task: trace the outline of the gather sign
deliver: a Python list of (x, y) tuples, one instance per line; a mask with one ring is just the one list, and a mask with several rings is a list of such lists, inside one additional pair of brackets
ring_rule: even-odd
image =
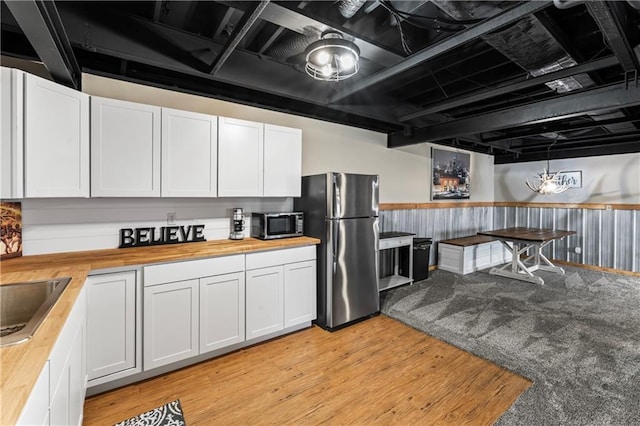
[(157, 228), (153, 227), (127, 228), (120, 229), (120, 243), (119, 248), (171, 244), (206, 241), (203, 234), (205, 225), (190, 225), (186, 226), (169, 226)]

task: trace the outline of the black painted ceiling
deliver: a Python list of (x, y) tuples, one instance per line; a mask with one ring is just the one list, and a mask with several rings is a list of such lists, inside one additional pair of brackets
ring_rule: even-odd
[[(2, 1), (2, 55), (42, 61), (56, 81), (79, 88), (80, 71), (203, 95), (388, 133), (388, 147), (430, 142), (494, 155), (496, 163), (640, 152), (640, 84), (637, 79), (640, 59), (640, 1), (583, 1), (567, 0), (522, 2), (509, 1), (391, 0), (285, 1), (240, 2), (224, 1), (27, 1)], [(339, 82), (315, 81), (304, 72), (304, 49), (326, 29), (336, 29), (359, 46), (361, 53), (361, 69), (355, 77)]]

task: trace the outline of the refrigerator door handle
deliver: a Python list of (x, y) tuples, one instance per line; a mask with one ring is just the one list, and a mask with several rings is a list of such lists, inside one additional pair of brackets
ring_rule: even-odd
[(333, 273), (335, 274), (337, 270), (338, 258), (338, 249), (340, 233), (339, 229), (340, 225), (339, 221), (332, 221), (332, 226), (333, 230), (332, 234), (332, 248), (333, 260), (332, 258), (333, 264)]

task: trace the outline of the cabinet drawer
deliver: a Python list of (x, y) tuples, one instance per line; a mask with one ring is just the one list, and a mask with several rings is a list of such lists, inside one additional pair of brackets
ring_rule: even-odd
[(412, 237), (401, 237), (399, 238), (395, 238), (383, 239), (379, 241), (379, 249), (381, 250), (393, 248), (403, 246), (407, 246), (412, 244)]
[(149, 266), (143, 268), (144, 274), (144, 286), (147, 287), (159, 284), (194, 279), (210, 276), (244, 271), (245, 259), (245, 255), (237, 255), (212, 258), (180, 262)]
[(249, 270), (290, 263), (300, 262), (308, 260), (314, 260), (316, 257), (316, 246), (306, 246), (304, 247), (267, 251), (258, 253), (250, 253), (246, 255), (246, 269)]

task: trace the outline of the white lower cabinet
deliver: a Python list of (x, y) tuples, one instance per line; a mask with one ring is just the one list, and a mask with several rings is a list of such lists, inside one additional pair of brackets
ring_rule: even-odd
[(247, 313), (246, 318), (246, 335), (247, 339), (258, 337), (284, 329), (283, 293), (284, 281), (284, 275), (283, 266), (279, 266), (257, 269), (246, 272), (246, 309)]
[(57, 425), (82, 425), (83, 411), (87, 380), (86, 371), (86, 291), (82, 289), (55, 343), (50, 355), (20, 416), (17, 424), (22, 425), (44, 424)]
[(247, 270), (246, 297), (246, 331), (247, 340), (266, 335), (293, 326), (309, 322), (316, 318), (316, 246), (302, 247), (247, 254), (246, 266)]
[(234, 273), (210, 277), (200, 279), (200, 353), (204, 353), (245, 341), (245, 278), (243, 272)]
[(194, 279), (147, 287), (144, 290), (144, 366), (145, 370), (154, 368), (198, 355), (199, 310), (198, 305), (199, 283), (198, 279)]
[(148, 266), (144, 268), (144, 371), (179, 361), (244, 341), (244, 283), (244, 255), (229, 256)]
[(131, 375), (141, 371), (141, 358), (140, 319), (141, 311), (139, 287), (136, 277), (136, 271), (126, 271), (122, 272), (102, 274), (89, 276), (86, 281), (87, 293), (87, 371), (90, 387), (96, 385)]
[(50, 377), (49, 361), (47, 360), (26, 403), (18, 420), (17, 425), (49, 425), (49, 403)]
[(315, 320), (317, 307), (316, 298), (317, 293), (316, 286), (316, 261), (313, 260), (284, 265), (284, 328)]

